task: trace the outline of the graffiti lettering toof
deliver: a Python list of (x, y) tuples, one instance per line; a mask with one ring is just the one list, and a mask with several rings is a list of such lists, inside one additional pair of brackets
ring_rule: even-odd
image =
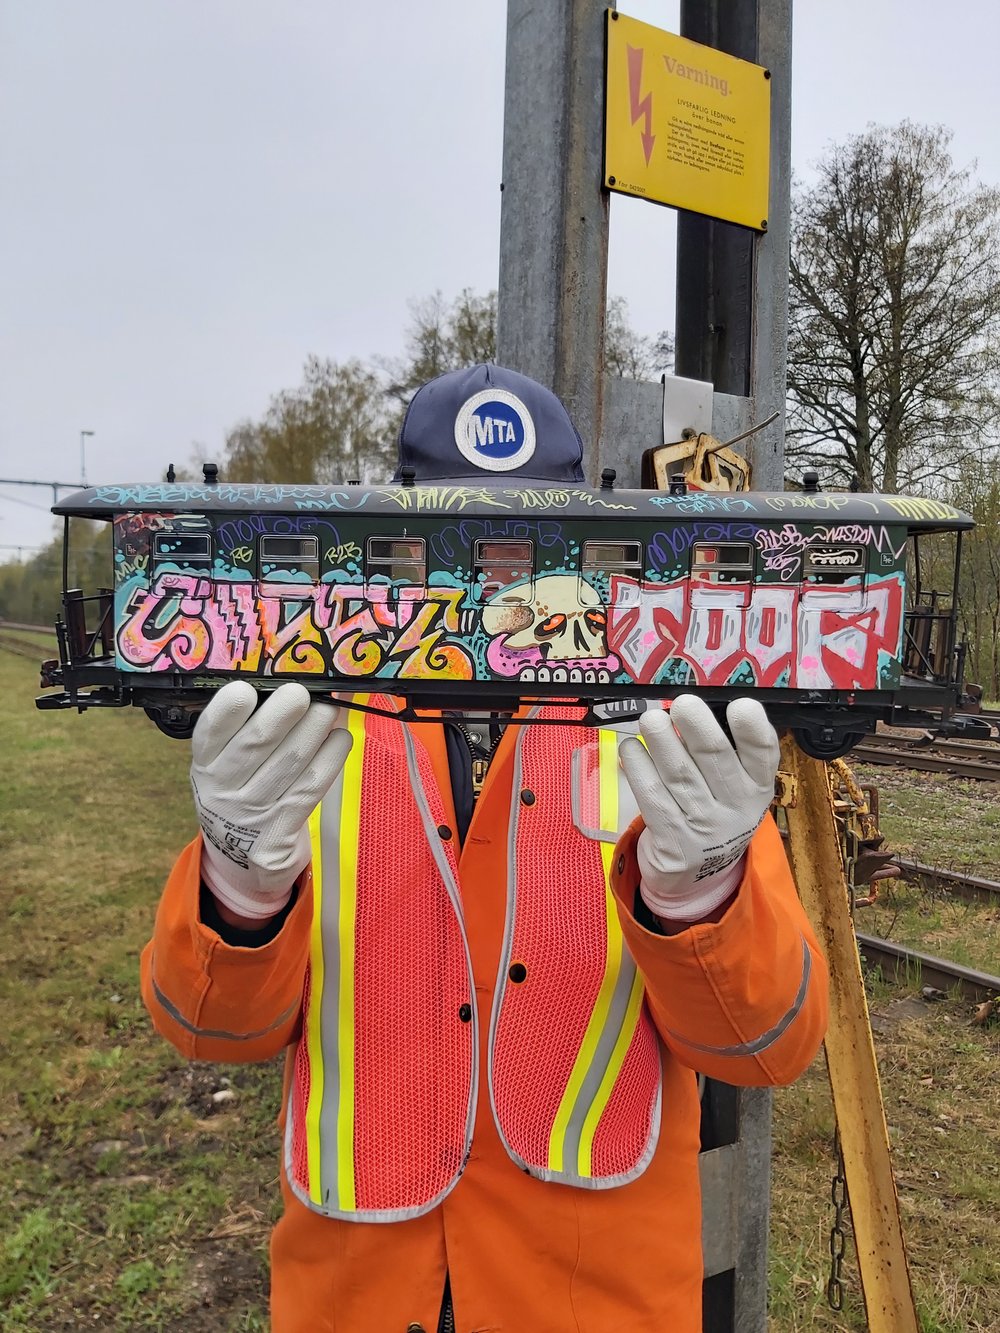
[(692, 607), (687, 577), (655, 589), (615, 576), (608, 634), (608, 648), (619, 656), (633, 681), (653, 683), (678, 675), (696, 685), (725, 685), (738, 680), (761, 687), (868, 689), (885, 687), (882, 662), (898, 656), (902, 623), (903, 593), (899, 577), (866, 584), (863, 598), (834, 589), (805, 594), (799, 585), (755, 585), (749, 606), (743, 607), (740, 592), (721, 589), (715, 605)]

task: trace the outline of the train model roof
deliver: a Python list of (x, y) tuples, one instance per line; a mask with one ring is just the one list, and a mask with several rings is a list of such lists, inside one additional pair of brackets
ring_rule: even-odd
[(469, 485), (380, 485), (237, 484), (218, 482), (176, 481), (97, 486), (70, 494), (53, 506), (54, 514), (107, 520), (122, 512), (242, 512), (263, 511), (307, 513), (351, 512), (475, 516), (505, 511), (525, 515), (556, 511), (562, 517), (626, 516), (659, 520), (723, 519), (739, 516), (760, 522), (817, 521), (904, 523), (911, 530), (971, 529), (975, 520), (949, 504), (932, 498), (834, 491), (720, 492), (696, 490), (674, 493), (538, 483), (533, 486)]

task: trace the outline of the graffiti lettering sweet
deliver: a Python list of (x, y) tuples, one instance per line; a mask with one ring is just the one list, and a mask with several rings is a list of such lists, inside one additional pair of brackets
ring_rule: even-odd
[(118, 636), (118, 650), (124, 666), (151, 671), (191, 671), (206, 669), (272, 674), (295, 672), (363, 677), (377, 674), (405, 678), (471, 679), (474, 673), (472, 658), (459, 639), (461, 590), (452, 588), (403, 589), (396, 600), (387, 586), (304, 585), (301, 596), (265, 596), (254, 591), (252, 584), (214, 581), (194, 576), (163, 574), (151, 589), (137, 588), (129, 600)]

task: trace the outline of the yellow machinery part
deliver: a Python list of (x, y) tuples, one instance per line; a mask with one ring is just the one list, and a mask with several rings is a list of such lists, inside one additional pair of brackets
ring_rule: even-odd
[(670, 478), (679, 473), (693, 489), (715, 491), (743, 491), (749, 487), (750, 466), (747, 460), (709, 434), (701, 433), (671, 444), (667, 444), (645, 451), (642, 457), (642, 487), (669, 490)]
[(860, 1274), (871, 1333), (918, 1333), (919, 1326), (909, 1274), (877, 1065), (826, 765), (807, 756), (786, 736), (782, 742), (782, 769), (791, 776), (795, 802), (786, 807), (788, 853), (800, 898), (817, 934), (830, 968), (830, 1017), (825, 1049), (842, 1151)]

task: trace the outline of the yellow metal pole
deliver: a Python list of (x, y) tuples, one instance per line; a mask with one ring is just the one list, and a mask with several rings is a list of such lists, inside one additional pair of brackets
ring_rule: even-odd
[(906, 1257), (880, 1084), (860, 963), (841, 860), (830, 788), (824, 764), (803, 754), (788, 736), (782, 740), (782, 768), (795, 779), (794, 805), (786, 808), (789, 857), (801, 900), (822, 945), (830, 967), (830, 1019), (825, 1048), (842, 1151), (863, 1292), (870, 1333), (920, 1333)]

